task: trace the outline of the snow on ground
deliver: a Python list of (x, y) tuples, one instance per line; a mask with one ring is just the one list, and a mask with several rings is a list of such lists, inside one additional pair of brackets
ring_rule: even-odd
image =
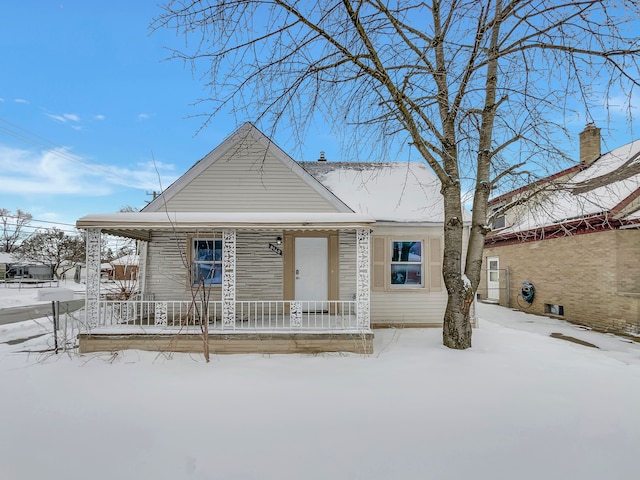
[[(52, 316), (44, 317), (22, 322), (3, 325), (1, 315), (1, 309), (19, 307), (29, 305), (43, 305), (51, 304), (51, 300), (41, 300), (38, 298), (40, 292), (54, 288), (63, 288), (73, 291), (76, 298), (83, 298), (86, 286), (70, 280), (55, 282), (47, 282), (38, 286), (34, 285), (23, 285), (7, 283), (0, 283), (0, 343), (10, 341), (38, 336), (51, 332), (52, 324)], [(47, 340), (52, 340), (50, 335)]]
[[(511, 311), (497, 306), (479, 305), (480, 327), (474, 331), (474, 347), (466, 351), (452, 351), (442, 346), (440, 329), (375, 330), (375, 355), (367, 356), (351, 354), (213, 356), (209, 365), (198, 355), (167, 355), (136, 351), (93, 355), (22, 353), (42, 349), (50, 340), (46, 335), (19, 345), (0, 344), (0, 479), (19, 480), (50, 478), (110, 480), (121, 479), (436, 479), (536, 479), (637, 479), (637, 455), (640, 437), (640, 345), (550, 319)], [(554, 332), (583, 339), (601, 347), (594, 349), (548, 336)]]
[(59, 280), (61, 281), (44, 282), (40, 284), (30, 284), (10, 283), (0, 282), (0, 309), (28, 305), (33, 305), (46, 303), (50, 303), (50, 300), (38, 300), (38, 293), (42, 290), (48, 290), (51, 288), (65, 288), (73, 291), (79, 296), (76, 298), (82, 298), (86, 288), (85, 284), (77, 283), (72, 280)]

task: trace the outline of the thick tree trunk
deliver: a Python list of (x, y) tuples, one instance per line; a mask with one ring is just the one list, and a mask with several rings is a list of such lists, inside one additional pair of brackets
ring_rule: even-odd
[(444, 316), (443, 331), (443, 344), (449, 348), (458, 349), (465, 349), (471, 347), (472, 330), (471, 325), (470, 310), (470, 306), (472, 302), (468, 300), (462, 292), (456, 292), (448, 295), (448, 301)]
[(475, 290), (467, 277), (463, 273), (463, 263), (464, 223), (460, 193), (460, 186), (458, 182), (453, 182), (443, 187), (444, 211), (445, 218), (444, 237), (443, 276), (448, 295), (448, 300), (443, 321), (443, 344), (448, 347), (458, 349), (470, 348), (472, 332), (469, 312)]

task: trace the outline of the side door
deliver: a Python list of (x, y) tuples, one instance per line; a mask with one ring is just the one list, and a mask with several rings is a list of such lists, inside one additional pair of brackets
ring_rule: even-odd
[(499, 301), (500, 297), (500, 278), (499, 261), (499, 257), (487, 257), (487, 299), (490, 300)]

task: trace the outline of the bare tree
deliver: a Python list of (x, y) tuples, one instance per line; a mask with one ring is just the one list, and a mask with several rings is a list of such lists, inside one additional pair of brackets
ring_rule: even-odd
[(59, 280), (66, 272), (74, 268), (78, 264), (84, 262), (85, 258), (85, 242), (81, 235), (71, 236), (60, 230), (55, 227), (36, 232), (32, 235), (21, 244), (19, 251), (20, 256), (25, 259), (45, 265), (50, 265), (54, 273)]
[[(400, 151), (417, 152), (441, 180), (444, 203), (444, 247), (443, 274), (448, 296), (443, 329), (444, 345), (460, 349), (471, 347), (470, 307), (481, 276), (483, 240), (487, 232), (487, 201), (492, 190), (513, 187), (515, 183), (531, 181), (548, 164), (568, 158), (558, 146), (568, 133), (564, 119), (579, 113), (584, 121), (593, 121), (594, 108), (608, 108), (610, 98), (621, 96), (630, 112), (629, 100), (640, 80), (638, 68), (640, 6), (634, 0), (428, 0), (424, 2), (393, 0), (320, 0), (304, 2), (282, 0), (180, 1), (167, 3), (151, 28), (173, 28), (188, 41), (183, 49), (174, 51), (174, 56), (204, 72), (212, 103), (203, 127), (219, 112), (230, 111), (286, 128), (301, 142), (319, 112), (347, 133), (359, 149), (370, 144), (378, 156)], [(472, 191), (473, 202), (470, 236), (464, 237), (463, 198), (466, 190)]]
[(15, 251), (19, 245), (21, 240), (25, 237), (24, 229), (28, 226), (32, 219), (32, 215), (19, 209), (14, 213), (4, 208), (0, 208), (0, 251), (10, 253)]

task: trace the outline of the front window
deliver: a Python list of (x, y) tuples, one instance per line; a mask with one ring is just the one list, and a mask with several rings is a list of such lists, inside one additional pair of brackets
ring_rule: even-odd
[(395, 287), (408, 286), (423, 286), (423, 254), (422, 241), (393, 241), (391, 245), (391, 286)]
[(221, 285), (222, 273), (222, 240), (214, 239), (194, 239), (192, 246), (192, 285), (198, 285), (203, 283), (208, 286), (217, 285)]

